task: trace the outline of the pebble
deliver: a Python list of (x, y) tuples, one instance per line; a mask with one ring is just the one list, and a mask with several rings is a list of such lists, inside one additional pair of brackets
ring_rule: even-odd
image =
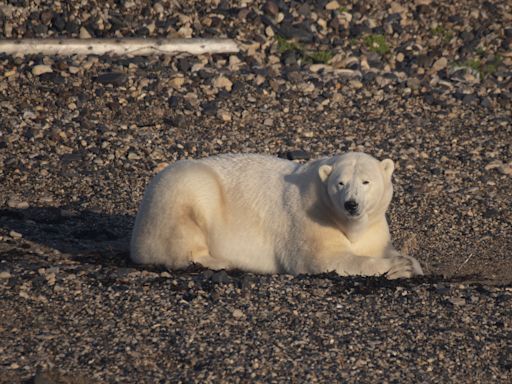
[(128, 78), (124, 73), (118, 72), (106, 72), (108, 73), (103, 73), (97, 76), (96, 81), (102, 84), (111, 84), (120, 86), (126, 83), (128, 79)]
[(240, 318), (244, 317), (244, 313), (240, 310), (239, 309), (235, 309), (232, 314), (236, 319), (240, 319)]
[(29, 203), (25, 201), (18, 200), (17, 198), (10, 198), (7, 202), (7, 206), (11, 208), (20, 209), (25, 209), (29, 208)]
[(169, 81), (169, 85), (174, 89), (178, 91), (181, 90), (182, 86), (184, 85), (185, 81), (184, 77), (175, 77), (170, 80)]
[(459, 298), (456, 297), (448, 299), (453, 305), (458, 306), (462, 306), (466, 305), (466, 300), (463, 298)]
[(8, 279), (12, 276), (10, 272), (6, 271), (1, 271), (0, 274), (0, 280), (7, 279)]
[(228, 283), (232, 282), (232, 278), (229, 276), (225, 270), (220, 270), (222, 271), (215, 272), (211, 277), (211, 281), (217, 283)]
[(232, 120), (232, 116), (231, 113), (225, 110), (219, 110), (217, 113), (217, 115), (221, 120), (225, 122), (229, 122)]
[(31, 71), (33, 75), (38, 76), (43, 75), (41, 74), (49, 73), (53, 72), (53, 71), (50, 65), (47, 65), (41, 64), (39, 65), (34, 65), (36, 66), (32, 67), (32, 71)]
[(20, 239), (24, 236), (22, 234), (13, 230), (12, 229), (9, 233), (9, 236), (13, 238), (14, 239)]
[(275, 2), (270, 0), (268, 1), (266, 1), (262, 8), (262, 9), (265, 13), (275, 17), (279, 14), (279, 8)]
[(213, 83), (214, 87), (219, 88), (224, 88), (226, 91), (230, 92), (232, 89), (233, 83), (226, 77), (222, 75), (215, 79)]
[(274, 120), (271, 118), (266, 118), (263, 123), (266, 126), (270, 127), (274, 126)]
[(500, 160), (495, 160), (485, 166), (484, 169), (487, 171), (494, 169), (497, 169), (497, 171), (504, 175), (508, 175), (506, 176), (512, 175), (512, 162), (508, 163), (505, 163)]
[(407, 86), (412, 89), (415, 90), (419, 89), (421, 85), (421, 81), (417, 78), (412, 77), (407, 79)]
[(80, 39), (91, 39), (92, 37), (92, 36), (88, 30), (84, 27), (82, 27), (81, 26), (79, 35)]
[(324, 64), (313, 64), (309, 66), (309, 70), (314, 73), (321, 72), (319, 71), (327, 72), (332, 71), (332, 67), (328, 65)]
[(340, 5), (337, 1), (334, 0), (329, 2), (325, 5), (325, 9), (328, 10), (335, 10), (340, 9), (341, 6)]
[(341, 77), (350, 79), (351, 78), (361, 78), (361, 72), (359, 71), (348, 69), (337, 69), (333, 72), (337, 75)]
[(448, 61), (445, 57), (439, 58), (441, 59), (436, 60), (432, 66), (432, 70), (435, 72), (438, 72), (446, 67), (448, 63)]
[(361, 81), (357, 80), (351, 80), (349, 83), (352, 88), (357, 89), (361, 89), (363, 87), (363, 83)]

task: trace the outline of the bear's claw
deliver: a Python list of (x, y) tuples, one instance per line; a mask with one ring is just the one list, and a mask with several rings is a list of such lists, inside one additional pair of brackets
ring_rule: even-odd
[(388, 279), (409, 278), (419, 275), (423, 275), (423, 272), (417, 260), (411, 257), (407, 256), (398, 256), (391, 259), (392, 267), (384, 274)]

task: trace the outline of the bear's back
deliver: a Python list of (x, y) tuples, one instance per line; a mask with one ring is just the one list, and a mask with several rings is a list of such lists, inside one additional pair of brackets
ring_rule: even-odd
[(260, 190), (273, 185), (277, 184), (281, 186), (284, 184), (284, 177), (292, 173), (299, 165), (290, 161), (270, 156), (251, 154), (225, 154), (197, 160), (208, 166), (215, 171), (221, 180), (225, 188), (240, 188), (244, 187), (253, 190)]
[(286, 177), (295, 171), (299, 165), (289, 161), (269, 156), (246, 154), (223, 155), (197, 160), (212, 169), (217, 175), (222, 186), (225, 202), (228, 207), (229, 215), (240, 223), (251, 221), (253, 226), (264, 226), (269, 228), (274, 227), (268, 222), (280, 223), (285, 199), (285, 190), (287, 186)]

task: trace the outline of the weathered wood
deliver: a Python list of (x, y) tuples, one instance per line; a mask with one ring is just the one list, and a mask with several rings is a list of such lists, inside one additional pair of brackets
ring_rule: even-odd
[(200, 38), (184, 39), (155, 39), (124, 38), (120, 39), (30, 39), (0, 40), (0, 52), (8, 54), (35, 54), (39, 53), (49, 55), (83, 55), (92, 54), (101, 55), (105, 54), (120, 55), (131, 55), (144, 56), (158, 54), (172, 54), (184, 52), (196, 55), (208, 53), (237, 53), (239, 49), (235, 41), (228, 39), (204, 39)]

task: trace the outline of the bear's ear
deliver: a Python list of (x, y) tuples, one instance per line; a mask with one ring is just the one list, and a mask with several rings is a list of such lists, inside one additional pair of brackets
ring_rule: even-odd
[(333, 167), (330, 165), (325, 164), (321, 166), (320, 166), (318, 170), (319, 176), (322, 181), (325, 182), (328, 178), (332, 171)]
[(394, 164), (393, 160), (390, 159), (386, 159), (381, 161), (381, 165), (384, 171), (384, 172), (388, 178), (391, 178), (391, 176), (394, 170)]

